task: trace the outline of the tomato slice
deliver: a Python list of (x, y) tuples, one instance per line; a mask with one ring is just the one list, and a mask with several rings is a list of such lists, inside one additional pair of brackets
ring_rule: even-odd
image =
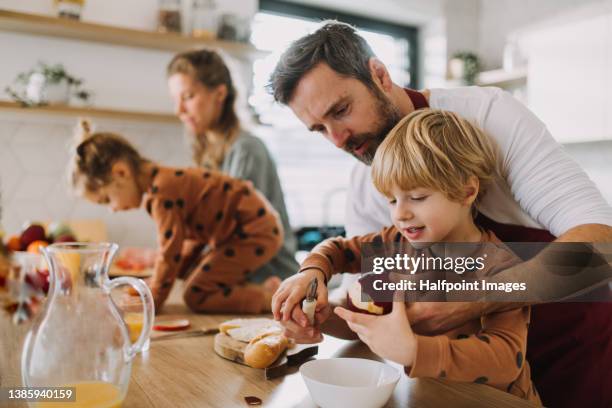
[(177, 331), (184, 330), (190, 327), (190, 322), (186, 319), (179, 319), (175, 320), (161, 321), (153, 325), (153, 329), (159, 331)]
[(126, 269), (130, 269), (131, 264), (128, 260), (124, 259), (118, 259), (115, 263), (119, 268)]

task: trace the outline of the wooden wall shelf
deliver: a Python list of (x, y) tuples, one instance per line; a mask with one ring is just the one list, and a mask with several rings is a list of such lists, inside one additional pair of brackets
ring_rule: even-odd
[(511, 72), (506, 71), (502, 69), (480, 72), (476, 80), (476, 84), (480, 86), (494, 86), (504, 88), (524, 86), (527, 82), (527, 68), (521, 68)]
[(170, 33), (162, 33), (124, 28), (72, 20), (43, 15), (24, 13), (0, 9), (0, 30), (19, 33), (63, 38), (108, 44), (160, 50), (175, 52), (204, 47), (218, 48), (237, 57), (245, 56), (251, 58), (266, 54), (258, 50), (250, 44), (219, 40), (206, 40)]
[(15, 111), (27, 113), (39, 113), (78, 117), (97, 117), (122, 120), (147, 121), (173, 123), (179, 124), (178, 119), (172, 114), (138, 111), (134, 111), (111, 109), (88, 107), (75, 107), (64, 105), (52, 105), (25, 107), (17, 103), (9, 101), (0, 101), (0, 111)]

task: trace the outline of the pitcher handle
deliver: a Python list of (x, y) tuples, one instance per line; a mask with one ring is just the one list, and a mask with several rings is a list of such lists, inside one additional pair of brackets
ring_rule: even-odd
[(147, 285), (143, 280), (132, 277), (119, 277), (108, 281), (109, 290), (125, 285), (130, 285), (138, 292), (142, 302), (144, 319), (142, 329), (139, 338), (135, 343), (131, 345), (128, 352), (128, 356), (130, 360), (138, 353), (142, 350), (149, 337), (152, 328), (155, 311), (152, 293)]

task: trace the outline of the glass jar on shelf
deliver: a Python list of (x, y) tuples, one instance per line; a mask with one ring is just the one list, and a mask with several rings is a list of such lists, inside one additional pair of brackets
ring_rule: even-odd
[(251, 31), (250, 24), (251, 26), (251, 21), (249, 17), (240, 16), (233, 13), (226, 13), (221, 16), (218, 31), (218, 37), (225, 40), (243, 42), (248, 42), (250, 37)]
[(55, 0), (54, 2), (58, 17), (76, 20), (80, 19), (82, 9), (86, 0)]
[(194, 37), (206, 39), (214, 39), (217, 37), (218, 23), (218, 18), (215, 0), (194, 0), (192, 4), (192, 24), (191, 35)]
[(158, 32), (167, 33), (171, 32), (176, 33), (181, 33), (182, 29), (181, 18), (181, 4), (180, 0), (159, 0), (158, 23)]

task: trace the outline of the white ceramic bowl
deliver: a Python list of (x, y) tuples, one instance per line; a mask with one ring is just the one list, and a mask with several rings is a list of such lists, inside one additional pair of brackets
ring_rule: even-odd
[(322, 408), (333, 407), (370, 408), (377, 408), (383, 406), (389, 399), (400, 377), (400, 372), (393, 367), (377, 361), (357, 358), (333, 358), (308, 361), (300, 367), (300, 372), (314, 402)]

